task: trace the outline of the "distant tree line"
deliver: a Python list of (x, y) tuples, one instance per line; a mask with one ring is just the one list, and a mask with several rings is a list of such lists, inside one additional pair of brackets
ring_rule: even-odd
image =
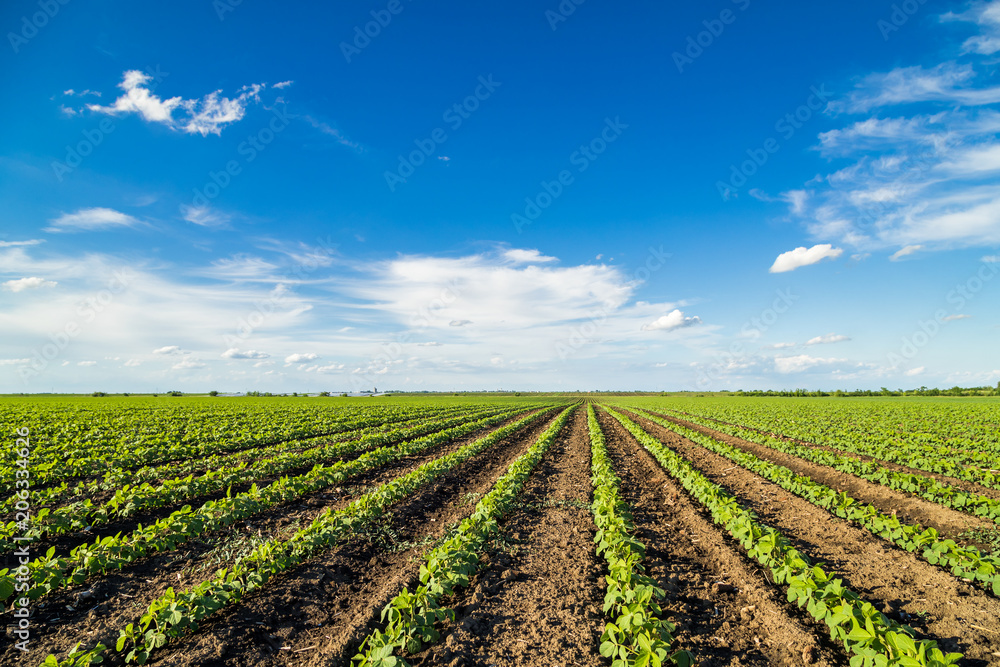
[(1000, 396), (1000, 381), (996, 387), (991, 386), (969, 387), (965, 388), (957, 386), (948, 389), (930, 388), (924, 386), (914, 389), (899, 389), (893, 390), (883, 387), (879, 390), (864, 390), (858, 389), (851, 391), (837, 390), (831, 391), (799, 389), (789, 390), (739, 390), (729, 393), (736, 396), (763, 397), (824, 397), (828, 396), (841, 397), (903, 396)]

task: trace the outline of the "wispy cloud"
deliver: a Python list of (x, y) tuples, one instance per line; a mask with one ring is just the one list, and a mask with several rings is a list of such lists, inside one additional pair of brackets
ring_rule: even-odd
[(16, 241), (0, 241), (0, 248), (7, 247), (12, 247), (31, 246), (40, 244), (45, 242), (43, 239), (30, 239), (32, 240)]
[(186, 221), (200, 226), (212, 228), (223, 228), (228, 227), (231, 220), (231, 216), (206, 206), (199, 207), (186, 205), (182, 205), (180, 210), (183, 218)]
[(862, 77), (848, 94), (830, 105), (830, 111), (866, 117), (845, 119), (845, 126), (819, 134), (819, 150), (828, 157), (854, 160), (827, 174), (817, 176), (804, 185), (809, 197), (789, 209), (792, 219), (800, 220), (815, 239), (847, 244), (864, 251), (896, 247), (893, 262), (918, 250), (927, 252), (958, 247), (1000, 244), (1000, 145), (996, 138), (1000, 130), (1000, 90), (992, 76), (994, 53), (999, 50), (1000, 0), (974, 4), (968, 11), (943, 15), (942, 20), (972, 23), (980, 33), (966, 42), (966, 62), (947, 61), (933, 66), (904, 66)]
[(918, 245), (908, 245), (902, 248), (890, 256), (890, 261), (898, 261), (905, 257), (913, 254), (923, 249), (922, 245), (916, 244)]
[(333, 138), (336, 143), (352, 149), (356, 152), (360, 153), (364, 153), (366, 149), (364, 145), (348, 138), (342, 131), (326, 122), (317, 119), (309, 115), (303, 115), (302, 118), (314, 128), (323, 134)]
[(804, 344), (811, 346), (821, 344), (829, 344), (851, 340), (848, 336), (840, 334), (829, 333), (829, 334), (818, 336), (810, 339)]
[(94, 208), (82, 209), (73, 213), (65, 214), (51, 221), (51, 226), (44, 229), (48, 232), (70, 232), (89, 231), (127, 227), (135, 227), (143, 223), (131, 216), (109, 208), (96, 207)]
[(785, 374), (797, 373), (818, 367), (827, 367), (839, 364), (847, 363), (847, 359), (827, 358), (814, 357), (804, 354), (786, 357), (776, 357), (774, 360), (775, 368), (778, 373)]

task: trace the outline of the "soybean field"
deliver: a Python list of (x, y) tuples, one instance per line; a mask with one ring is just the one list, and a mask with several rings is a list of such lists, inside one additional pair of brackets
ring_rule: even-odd
[(713, 665), (1000, 666), (1000, 403), (986, 398), (783, 398), (569, 395), (352, 398), (164, 397), (2, 398), (0, 408), (4, 436), (0, 538), (0, 592), (4, 621), (0, 664), (63, 667), (88, 665), (498, 665)]

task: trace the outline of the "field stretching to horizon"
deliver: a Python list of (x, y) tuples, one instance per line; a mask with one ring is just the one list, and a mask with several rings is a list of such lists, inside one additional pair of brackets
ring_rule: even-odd
[(4, 522), (0, 527), (0, 595), (5, 625), (1, 665), (485, 665), (984, 666), (1000, 663), (1000, 402), (992, 398), (750, 398), (711, 396), (440, 396), (362, 398), (54, 397), (0, 399), (0, 417), (6, 440), (0, 472)]

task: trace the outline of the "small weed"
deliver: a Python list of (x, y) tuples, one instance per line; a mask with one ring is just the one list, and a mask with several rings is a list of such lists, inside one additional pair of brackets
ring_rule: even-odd
[(1000, 527), (990, 527), (986, 528), (970, 529), (959, 534), (958, 538), (975, 542), (983, 546), (986, 553), (997, 554), (1000, 550)]

